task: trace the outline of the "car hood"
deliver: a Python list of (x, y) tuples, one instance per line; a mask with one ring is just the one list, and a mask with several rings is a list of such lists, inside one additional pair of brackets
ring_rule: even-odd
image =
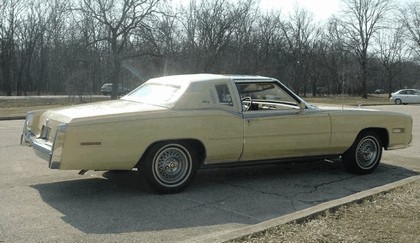
[(375, 109), (365, 108), (359, 107), (339, 106), (325, 106), (321, 105), (316, 107), (323, 112), (332, 113), (330, 114), (337, 113), (341, 113), (352, 114), (363, 115), (361, 114), (370, 115), (381, 116), (385, 115), (390, 116), (402, 116), (400, 115), (408, 116), (410, 116), (402, 113), (389, 111), (382, 111)]
[(113, 118), (123, 117), (135, 113), (139, 113), (152, 112), (157, 111), (166, 110), (167, 108), (137, 102), (121, 100), (115, 100), (111, 101), (108, 101), (92, 103), (81, 105), (71, 106), (52, 110), (48, 110), (43, 114), (41, 119), (44, 120), (49, 119), (66, 123), (81, 121), (85, 121), (109, 117), (115, 117)]

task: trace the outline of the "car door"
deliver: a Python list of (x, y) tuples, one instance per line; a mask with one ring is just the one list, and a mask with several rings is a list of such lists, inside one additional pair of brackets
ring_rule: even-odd
[(413, 90), (413, 94), (412, 103), (420, 103), (420, 91), (418, 90)]
[(399, 97), (402, 101), (402, 103), (406, 103), (410, 102), (410, 95), (408, 94), (408, 90), (404, 90), (400, 91), (397, 97), (398, 99)]
[(260, 114), (256, 115), (246, 114), (244, 117), (244, 147), (241, 161), (252, 160), (280, 158), (313, 156), (324, 154), (328, 154), (328, 150), (330, 139), (330, 133), (331, 129), (330, 118), (327, 113), (313, 112), (308, 112), (289, 111), (285, 112), (275, 112), (267, 114)]
[[(269, 108), (270, 104), (272, 109), (243, 110), (244, 134), (244, 146), (241, 161), (263, 160), (268, 159), (312, 156), (324, 154), (328, 154), (328, 150), (331, 136), (331, 127), (330, 118), (328, 114), (315, 109), (308, 108), (303, 110), (298, 107), (297, 100), (295, 105), (289, 105), (293, 103), (293, 98), (286, 96), (289, 95), (277, 86), (272, 91), (263, 91), (270, 100), (274, 98), (276, 101), (273, 105), (268, 102), (257, 99), (263, 105), (259, 106)], [(256, 97), (261, 91), (251, 93)], [(243, 88), (239, 88), (239, 91), (243, 97)]]
[(412, 90), (407, 90), (406, 98), (404, 103), (415, 103), (416, 97), (415, 92)]

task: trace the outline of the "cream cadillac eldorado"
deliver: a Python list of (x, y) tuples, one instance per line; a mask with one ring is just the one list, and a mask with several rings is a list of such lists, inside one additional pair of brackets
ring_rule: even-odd
[(373, 172), (381, 160), (382, 150), (405, 148), (411, 145), (412, 137), (412, 117), (403, 114), (362, 109), (320, 109), (304, 101), (276, 79), (266, 77), (202, 74), (192, 74), (155, 78), (148, 81), (127, 95), (118, 100), (81, 105), (56, 109), (28, 112), (21, 137), (21, 144), (32, 146), (36, 154), (47, 161), (50, 169), (73, 170), (131, 170), (135, 168), (142, 174), (156, 191), (163, 193), (179, 192), (188, 186), (199, 168), (205, 165), (235, 164), (239, 165), (266, 162), (280, 162), (294, 160), (341, 158), (347, 170), (358, 175)]

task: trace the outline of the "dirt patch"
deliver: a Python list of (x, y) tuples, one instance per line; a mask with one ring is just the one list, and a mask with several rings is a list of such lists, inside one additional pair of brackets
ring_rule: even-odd
[(341, 207), (336, 211), (302, 223), (291, 223), (279, 226), (251, 235), (246, 236), (229, 242), (339, 242), (420, 242), (420, 180), (419, 180), (384, 194), (379, 194), (368, 200)]

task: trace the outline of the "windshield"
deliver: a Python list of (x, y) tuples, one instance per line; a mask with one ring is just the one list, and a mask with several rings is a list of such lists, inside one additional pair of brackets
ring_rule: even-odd
[(148, 104), (163, 106), (167, 107), (173, 104), (180, 96), (182, 92), (181, 91), (180, 86), (163, 84), (146, 83), (141, 86), (122, 98), (122, 99), (126, 100), (135, 101)]

